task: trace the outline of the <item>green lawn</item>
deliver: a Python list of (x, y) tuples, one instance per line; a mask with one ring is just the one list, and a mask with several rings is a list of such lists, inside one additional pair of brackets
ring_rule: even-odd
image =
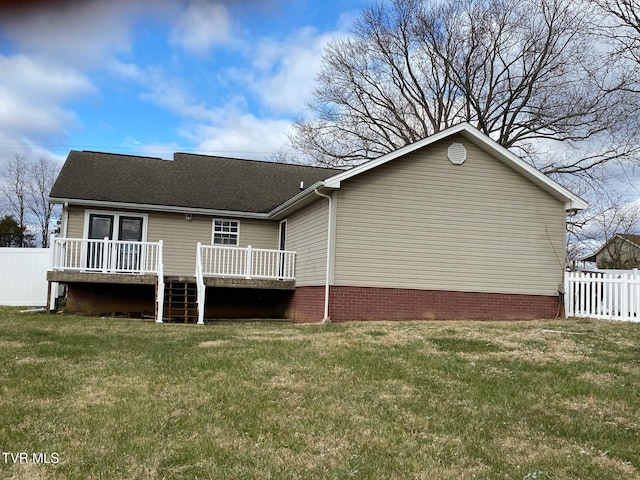
[(23, 479), (336, 479), (464, 479), (640, 479), (640, 324), (593, 321), (351, 323), (318, 325), (259, 322), (209, 324), (205, 326), (159, 325), (144, 321), (26, 314), (0, 306), (0, 448), (0, 478)]

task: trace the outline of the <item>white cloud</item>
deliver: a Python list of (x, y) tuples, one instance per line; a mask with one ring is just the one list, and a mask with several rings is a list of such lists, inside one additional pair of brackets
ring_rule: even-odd
[(35, 104), (45, 102), (56, 103), (78, 94), (93, 93), (94, 89), (89, 78), (75, 70), (54, 64), (48, 64), (42, 61), (38, 62), (31, 58), (24, 55), (15, 55), (11, 56), (0, 56), (0, 84), (8, 89), (14, 96), (27, 97)]
[(204, 0), (194, 0), (182, 13), (174, 25), (169, 38), (170, 44), (178, 46), (191, 53), (204, 54), (213, 46), (217, 44), (228, 44), (231, 39), (231, 29), (228, 11), (225, 5)]
[(95, 91), (89, 79), (75, 71), (58, 66), (39, 63), (24, 55), (0, 56), (0, 142), (17, 147), (31, 141), (44, 140), (56, 135), (65, 135), (71, 127), (77, 124), (76, 115), (70, 110), (63, 107), (64, 102), (82, 95), (91, 94)]
[(256, 71), (245, 75), (251, 79), (250, 84), (264, 106), (279, 113), (298, 114), (304, 110), (307, 103), (311, 98), (315, 85), (315, 79), (320, 70), (323, 51), (330, 41), (345, 34), (339, 31), (320, 33), (308, 26), (297, 31), (283, 40), (265, 39), (258, 41), (258, 45), (252, 53), (252, 65)]
[(189, 88), (186, 81), (169, 75), (159, 67), (152, 67), (142, 68), (134, 64), (119, 62), (114, 62), (110, 67), (110, 71), (119, 77), (136, 82), (141, 87), (140, 98), (179, 116), (197, 119), (210, 119), (210, 114), (202, 101), (194, 100), (187, 92)]
[(291, 121), (274, 119), (259, 119), (250, 113), (234, 111), (230, 109), (225, 109), (225, 114), (214, 123), (194, 125), (183, 130), (183, 135), (193, 141), (198, 142), (195, 150), (205, 154), (216, 154), (249, 158), (263, 159), (282, 147), (286, 141)]
[(249, 112), (245, 98), (239, 95), (232, 98), (220, 106), (211, 106), (189, 94), (189, 85), (180, 79), (171, 77), (161, 70), (154, 68), (142, 69), (128, 64), (118, 64), (111, 70), (135, 81), (145, 90), (140, 94), (142, 98), (182, 118), (182, 123), (177, 130), (177, 134), (196, 147), (189, 148), (181, 147), (175, 142), (144, 146), (130, 138), (125, 140), (126, 147), (144, 154), (167, 158), (167, 148), (178, 150), (194, 150), (204, 154), (215, 154), (256, 158), (263, 158), (278, 150), (285, 144), (291, 124), (290, 119), (281, 119), (268, 116), (260, 118)]

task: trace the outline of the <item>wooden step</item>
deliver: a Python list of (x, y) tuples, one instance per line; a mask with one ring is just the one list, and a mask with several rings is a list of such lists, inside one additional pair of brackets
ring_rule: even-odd
[(197, 285), (193, 282), (176, 282), (172, 281), (165, 285), (165, 295), (164, 316), (167, 321), (171, 322), (180, 321), (186, 323), (193, 323), (197, 322), (198, 316), (197, 291)]

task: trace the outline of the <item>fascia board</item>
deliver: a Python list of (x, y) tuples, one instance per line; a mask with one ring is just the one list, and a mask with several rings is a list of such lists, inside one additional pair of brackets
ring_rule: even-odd
[(222, 210), (174, 206), (143, 204), (120, 202), (115, 202), (66, 198), (62, 198), (50, 197), (49, 202), (59, 204), (68, 203), (71, 205), (76, 205), (94, 207), (129, 209), (148, 211), (174, 213), (187, 213), (211, 216), (218, 216), (257, 219), (270, 219), (269, 213), (262, 213)]

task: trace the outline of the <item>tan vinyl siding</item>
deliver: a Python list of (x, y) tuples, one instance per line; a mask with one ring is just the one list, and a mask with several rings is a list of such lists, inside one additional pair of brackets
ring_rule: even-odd
[(279, 249), (278, 240), (279, 222), (275, 221), (270, 221), (246, 219), (240, 219), (240, 246), (245, 247), (249, 245), (255, 248), (272, 249)]
[[(213, 217), (197, 215), (193, 215), (191, 222), (186, 220), (183, 214), (161, 213), (151, 212), (149, 216), (149, 230), (148, 237), (149, 241), (156, 241), (163, 239), (163, 244), (165, 275), (194, 275), (196, 259), (196, 247), (198, 242), (207, 245), (212, 244), (213, 226)], [(240, 233), (239, 246), (244, 247), (251, 245), (256, 248), (277, 249), (277, 222), (246, 219), (238, 219), (228, 218), (232, 220), (238, 220), (240, 224), (239, 229)]]
[(66, 234), (68, 238), (83, 238), (84, 234), (84, 218), (85, 208), (71, 205), (70, 204), (68, 208), (68, 212), (67, 229)]
[(163, 239), (163, 259), (165, 275), (195, 276), (195, 272), (197, 243), (210, 244), (211, 240), (212, 224), (211, 218), (206, 216), (193, 215), (191, 221), (187, 221), (184, 214), (152, 212), (149, 214), (148, 231), (148, 241), (155, 242)]
[(320, 199), (311, 205), (289, 217), (287, 221), (287, 232), (286, 249), (292, 251), (296, 251), (296, 286), (323, 285), (325, 281), (326, 269), (327, 225), (328, 200)]
[[(524, 178), (471, 143), (459, 137), (435, 144), (344, 182), (339, 192), (336, 240), (335, 284), (347, 286), (365, 286), (505, 293), (555, 295), (562, 278), (565, 247), (564, 205)], [(453, 165), (447, 158), (447, 148), (453, 142), (463, 143), (469, 156), (462, 165)]]
[[(148, 214), (147, 235), (147, 241), (156, 242), (163, 239), (164, 275), (195, 276), (196, 248), (198, 242), (207, 245), (212, 244), (213, 222), (214, 217), (194, 214), (191, 221), (187, 221), (184, 214), (176, 213), (130, 211), (131, 214), (144, 213)], [(278, 222), (249, 219), (229, 218), (240, 222), (240, 236), (239, 241), (241, 248), (251, 244), (254, 248), (278, 249)], [(85, 229), (85, 207), (70, 206), (67, 236), (71, 238), (83, 238)], [(116, 211), (105, 209), (104, 212)], [(99, 210), (92, 208), (88, 210)]]

